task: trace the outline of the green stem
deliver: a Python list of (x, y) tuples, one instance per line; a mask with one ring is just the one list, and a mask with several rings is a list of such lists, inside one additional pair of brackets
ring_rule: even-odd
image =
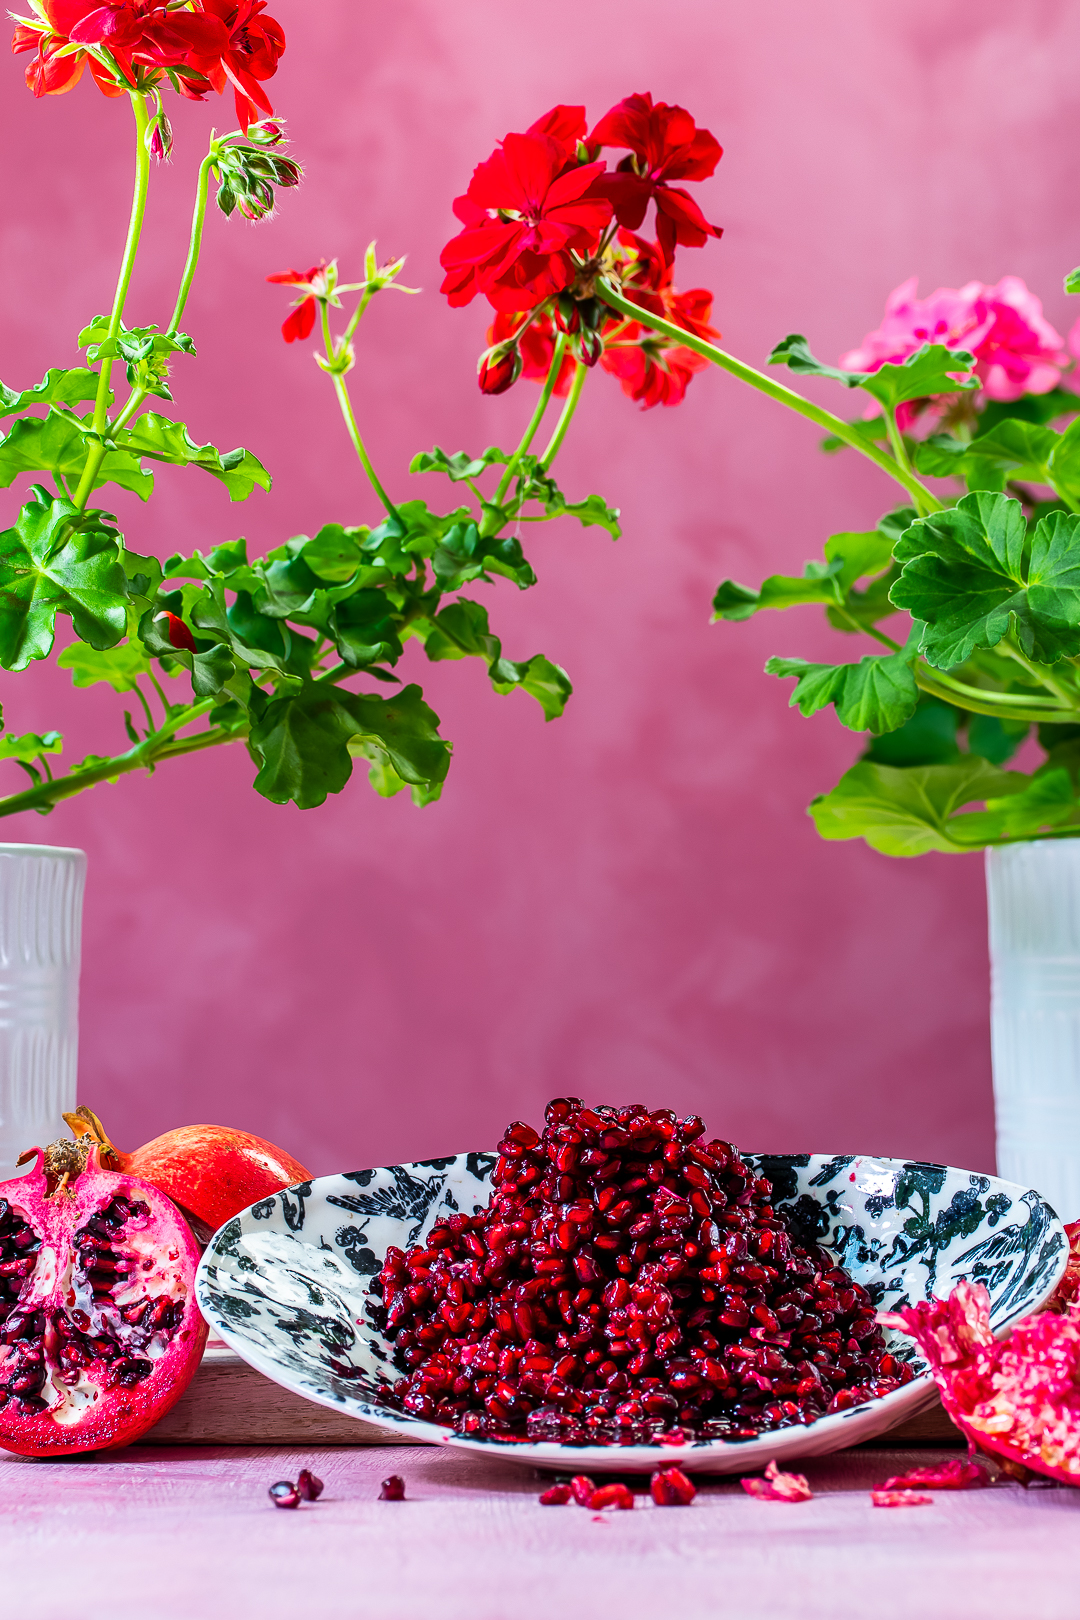
[(829, 604), (830, 609), (839, 617), (846, 620), (851, 630), (857, 633), (864, 633), (872, 637), (895, 653), (903, 650), (903, 645), (873, 625), (862, 624), (844, 609), (833, 604)]
[[(134, 190), (126, 244), (117, 282), (108, 332), (110, 341), (118, 335), (141, 236), (149, 181), (150, 155), (145, 138), (149, 122), (146, 102), (141, 94), (133, 92), (130, 96), (136, 123), (136, 160)], [(90, 444), (86, 464), (73, 500), (76, 510), (83, 511), (107, 450), (101, 443)], [(101, 361), (92, 425), (95, 432), (102, 433), (106, 425), (113, 357)]]
[(496, 492), (494, 504), (499, 507), (511, 483), (521, 457), (526, 454), (541, 424), (551, 398), (561, 367), (566, 345), (566, 335), (560, 332), (555, 343), (552, 361), (535, 410), (522, 438), (505, 470)]
[(611, 307), (684, 347), (689, 348), (780, 403), (804, 416), (871, 460), (904, 487), (911, 496), (929, 511), (943, 511), (942, 503), (912, 474), (904, 469), (894, 458), (871, 441), (864, 441), (850, 424), (806, 399), (798, 393), (685, 330), (630, 302), (608, 285), (601, 277), (595, 283), (595, 295)]
[(140, 769), (149, 768), (166, 759), (220, 742), (232, 741), (240, 733), (209, 731), (192, 738), (175, 738), (175, 732), (210, 711), (217, 699), (211, 698), (176, 711), (160, 729), (125, 753), (103, 761), (92, 768), (56, 778), (20, 793), (0, 799), (0, 818), (27, 810), (43, 811), (101, 782)]
[[(377, 496), (391, 517), (398, 518), (397, 510), (378, 479), (359, 431), (345, 379), (339, 371), (331, 371), (332, 378), (340, 409), (357, 456)], [(329, 309), (326, 301), (321, 301), (322, 329), (327, 359), (332, 365), (335, 360), (335, 355), (329, 322)]]
[[(211, 172), (217, 153), (216, 140), (200, 166), (187, 255), (175, 306), (166, 334), (173, 337), (178, 331), (200, 259)], [(149, 396), (146, 389), (139, 388), (134, 390), (113, 425), (114, 429), (125, 427)]]
[[(1060, 711), (1052, 707), (1007, 707), (991, 701), (993, 694), (982, 692), (977, 696), (963, 695), (953, 688), (961, 683), (946, 684), (929, 676), (921, 665), (914, 670), (917, 685), (926, 693), (961, 709), (1003, 720), (1017, 720), (1032, 723), (1076, 723), (1076, 711)], [(966, 693), (975, 693), (979, 689), (967, 688)], [(1041, 700), (1035, 699), (1030, 702), (1037, 705)]]
[[(914, 481), (918, 482), (897, 423), (895, 408), (885, 407), (885, 416), (888, 437), (896, 462)], [(914, 496), (915, 502), (919, 517), (927, 516), (924, 502), (921, 496)]]
[(351, 340), (373, 297), (378, 289), (372, 286), (367, 285), (345, 330), (343, 341), (347, 343)]
[(589, 369), (582, 362), (578, 361), (569, 393), (552, 436), (540, 459), (540, 470), (546, 472), (560, 450), (576, 410)]
[(1039, 665), (1030, 660), (1008, 635), (999, 645), (1005, 653), (1022, 667), (1029, 676), (1054, 694), (1061, 701), (1075, 708), (1080, 708), (1080, 696), (1057, 678), (1044, 666)]

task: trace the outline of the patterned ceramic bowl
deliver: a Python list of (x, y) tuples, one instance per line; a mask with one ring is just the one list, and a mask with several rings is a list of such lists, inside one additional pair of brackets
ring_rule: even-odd
[[(321, 1178), (256, 1204), (218, 1231), (203, 1257), (196, 1284), (199, 1306), (212, 1327), (252, 1366), (282, 1386), (310, 1400), (413, 1438), (547, 1468), (599, 1473), (649, 1471), (661, 1460), (701, 1472), (730, 1473), (761, 1469), (766, 1462), (822, 1454), (875, 1438), (933, 1402), (935, 1386), (905, 1336), (885, 1330), (891, 1348), (924, 1374), (891, 1394), (811, 1423), (774, 1430), (752, 1440), (699, 1441), (685, 1446), (569, 1446), (466, 1438), (440, 1425), (411, 1418), (384, 1402), (387, 1383), (397, 1377), (390, 1346), (369, 1322), (364, 1309), (368, 1288), (390, 1244), (405, 1248), (423, 1238), (438, 1217), (457, 1211), (473, 1214), (488, 1203), (495, 1154), (477, 1152)], [(743, 1154), (749, 1166), (773, 1182), (776, 1206), (788, 1208), (801, 1232), (814, 1239), (888, 1310), (948, 1291), (961, 1279), (981, 1281), (991, 1294), (991, 1322), (998, 1333), (1046, 1302), (1064, 1271), (1068, 1249), (1061, 1222), (1037, 1193), (995, 1178), (927, 1163), (851, 1156)]]

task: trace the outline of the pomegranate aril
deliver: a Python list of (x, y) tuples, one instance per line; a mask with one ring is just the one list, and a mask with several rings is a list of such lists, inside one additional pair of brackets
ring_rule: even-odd
[(298, 1493), (306, 1501), (314, 1502), (320, 1497), (324, 1489), (324, 1483), (307, 1469), (303, 1469), (299, 1472), (296, 1484)]
[(292, 1509), (298, 1508), (301, 1498), (295, 1483), (288, 1481), (278, 1481), (270, 1486), (268, 1492), (275, 1508)]
[(539, 1502), (543, 1505), (564, 1505), (571, 1500), (571, 1490), (569, 1485), (564, 1483), (557, 1483), (547, 1489), (539, 1495)]
[(405, 1483), (403, 1477), (396, 1475), (391, 1475), (382, 1481), (380, 1490), (379, 1499), (387, 1501), (400, 1501), (405, 1499)]
[(596, 1490), (587, 1504), (593, 1511), (601, 1511), (608, 1508), (623, 1510), (633, 1509), (634, 1503), (633, 1494), (624, 1483), (612, 1483)]
[(577, 1475), (570, 1480), (570, 1489), (576, 1503), (581, 1506), (589, 1506), (597, 1488), (594, 1481), (587, 1476)]

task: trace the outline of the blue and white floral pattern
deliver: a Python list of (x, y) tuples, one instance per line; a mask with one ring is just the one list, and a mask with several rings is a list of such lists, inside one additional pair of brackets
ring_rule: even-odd
[[(408, 1417), (385, 1403), (385, 1386), (398, 1376), (389, 1346), (364, 1311), (370, 1282), (390, 1245), (406, 1248), (424, 1237), (438, 1218), (454, 1212), (476, 1213), (488, 1203), (495, 1153), (476, 1152), (323, 1178), (302, 1184), (254, 1205), (219, 1231), (204, 1255), (196, 1282), (200, 1310), (218, 1333), (253, 1367), (300, 1396), (408, 1436), (544, 1467), (572, 1466), (590, 1473), (644, 1471), (656, 1466), (658, 1456), (704, 1473), (746, 1472), (770, 1460), (820, 1454), (873, 1438), (932, 1403), (936, 1389), (928, 1376), (857, 1408), (747, 1441), (698, 1441), (683, 1448), (573, 1446), (463, 1438), (445, 1427)], [(786, 1209), (795, 1228), (835, 1257), (885, 1310), (946, 1293), (961, 1279), (981, 1281), (991, 1294), (991, 1323), (999, 1333), (1046, 1301), (1064, 1272), (1068, 1245), (1059, 1219), (1037, 1193), (991, 1177), (921, 1162), (843, 1155), (743, 1155), (754, 1169), (772, 1180), (776, 1204)], [(923, 1370), (909, 1339), (887, 1329), (891, 1349)]]

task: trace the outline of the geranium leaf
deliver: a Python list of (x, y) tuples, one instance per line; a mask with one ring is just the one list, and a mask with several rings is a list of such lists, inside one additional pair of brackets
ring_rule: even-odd
[[(39, 405), (64, 404), (70, 405), (95, 399), (100, 374), (86, 368), (59, 369), (53, 368), (48, 371), (44, 379), (34, 387), (19, 393), (0, 384), (0, 417), (19, 413)], [(110, 391), (109, 404), (114, 397)]]
[(42, 486), (34, 486), (34, 498), (23, 507), (14, 526), (0, 534), (0, 663), (6, 669), (21, 670), (33, 659), (46, 658), (53, 644), (56, 612), (69, 613), (77, 636), (99, 649), (116, 645), (126, 630), (128, 597), (117, 532), (103, 523), (101, 512), (78, 512), (69, 500), (53, 498)]
[(966, 804), (1023, 793), (1031, 781), (1021, 773), (1001, 771), (980, 757), (965, 755), (952, 762), (900, 768), (863, 761), (850, 768), (831, 792), (815, 799), (808, 808), (820, 835), (829, 841), (862, 837), (874, 849), (893, 856), (915, 856), (934, 850), (953, 854), (980, 846), (980, 834), (965, 835), (964, 825), (970, 813), (958, 814)]
[(51, 731), (43, 735), (29, 733), (19, 736), (7, 734), (0, 737), (0, 759), (13, 759), (28, 765), (43, 754), (59, 755), (62, 751), (63, 741), (62, 733)]
[(349, 740), (359, 739), (384, 756), (397, 775), (405, 782), (421, 785), (441, 783), (449, 766), (450, 747), (438, 734), (438, 718), (424, 702), (419, 686), (408, 686), (389, 700), (367, 693), (358, 694), (309, 682), (299, 695), (271, 701), (249, 735), (249, 747), (261, 766), (255, 782), (256, 790), (277, 804), (292, 801), (303, 809), (321, 804), (329, 794), (341, 791), (352, 772)]
[(57, 660), (58, 667), (71, 671), (75, 687), (87, 688), (99, 683), (109, 683), (117, 693), (132, 691), (137, 685), (138, 677), (149, 672), (152, 667), (141, 642), (134, 640), (105, 650), (97, 650), (81, 642), (73, 644), (62, 651)]
[(548, 721), (561, 716), (573, 689), (566, 671), (538, 653), (528, 660), (519, 663), (503, 658), (498, 659), (489, 672), (495, 691), (501, 694), (509, 693), (516, 688), (526, 691), (538, 701)]
[(843, 370), (818, 361), (809, 348), (808, 342), (803, 334), (794, 333), (788, 335), (777, 344), (768, 357), (768, 363), (772, 365), (783, 364), (796, 373), (820, 376), (843, 382), (848, 388), (860, 386), (867, 374)]
[(840, 721), (850, 729), (878, 733), (895, 731), (914, 713), (920, 694), (910, 666), (911, 654), (905, 651), (894, 654), (864, 657), (858, 663), (833, 666), (810, 663), (800, 659), (769, 658), (765, 671), (783, 678), (795, 676), (797, 684), (789, 701), (806, 717), (833, 703)]
[(472, 458), (465, 451), (449, 454), (436, 445), (430, 453), (422, 452), (416, 455), (410, 465), (409, 471), (416, 474), (435, 471), (443, 473), (453, 482), (476, 478), (489, 466), (496, 464), (506, 465), (510, 459), (509, 454), (496, 446), (489, 447), (477, 458)]
[(1066, 294), (1073, 294), (1080, 293), (1080, 266), (1067, 274), (1064, 280), (1064, 290)]
[(713, 619), (740, 623), (762, 610), (781, 610), (794, 606), (810, 604), (838, 604), (842, 599), (833, 580), (842, 565), (838, 565), (832, 572), (813, 579), (779, 575), (768, 576), (757, 592), (732, 580), (722, 581), (713, 598)]
[[(76, 485), (82, 474), (88, 454), (85, 426), (92, 420), (88, 416), (83, 424), (70, 413), (54, 411), (47, 418), (27, 417), (16, 420), (7, 435), (0, 439), (0, 487), (8, 487), (19, 474), (26, 471), (49, 473)], [(110, 452), (105, 456), (94, 482), (94, 489), (111, 482), (148, 500), (153, 488), (153, 476), (143, 472), (137, 458), (125, 452)]]
[(1002, 494), (980, 492), (967, 495), (957, 506), (917, 521), (902, 536), (894, 552), (903, 572), (889, 594), (895, 606), (907, 609), (922, 625), (920, 651), (936, 667), (946, 669), (964, 662), (976, 648), (995, 646), (1014, 619), (1021, 646), (1028, 655), (1049, 664), (1080, 651), (1080, 517), (1056, 511), (1040, 520), (1031, 537), (1029, 558), (1026, 521), (1020, 503)]
[(899, 364), (887, 362), (860, 380), (860, 386), (887, 408), (893, 408), (902, 403), (922, 398), (971, 390), (979, 386), (977, 378), (970, 375), (975, 365), (974, 355), (962, 350), (951, 350), (941, 344), (926, 344)]
[(232, 501), (245, 500), (257, 486), (268, 491), (271, 486), (270, 474), (248, 450), (238, 449), (223, 453), (210, 444), (198, 445), (193, 441), (185, 425), (148, 411), (131, 428), (122, 430), (114, 435), (116, 446), (136, 456), (181, 465), (199, 466), (225, 485)]

